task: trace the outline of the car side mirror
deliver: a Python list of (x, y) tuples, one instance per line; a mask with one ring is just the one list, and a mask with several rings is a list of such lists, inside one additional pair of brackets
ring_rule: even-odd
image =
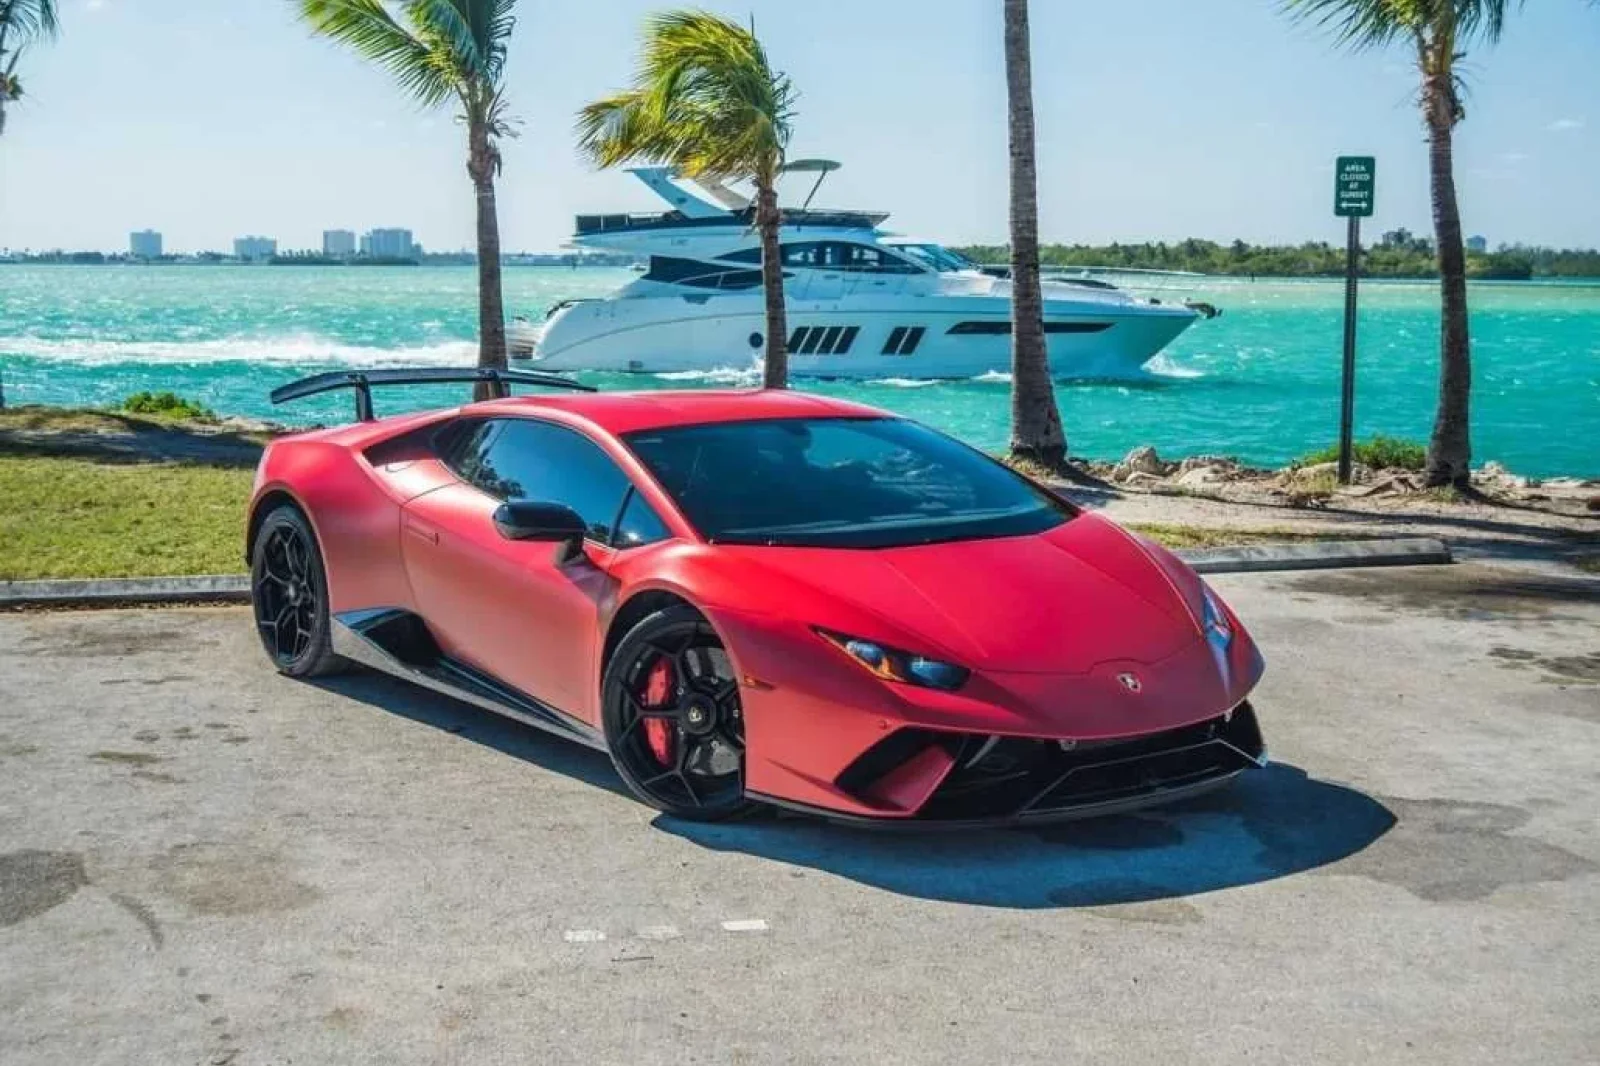
[(558, 563), (568, 562), (580, 554), (586, 527), (582, 518), (572, 508), (556, 503), (533, 501), (508, 501), (497, 508), (493, 516), (494, 525), (501, 536), (509, 540), (558, 542), (556, 557)]

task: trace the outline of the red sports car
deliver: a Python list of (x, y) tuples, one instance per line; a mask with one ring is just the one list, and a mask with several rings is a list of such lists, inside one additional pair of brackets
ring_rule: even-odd
[[(1195, 794), (1266, 760), (1249, 694), (1264, 668), (1254, 644), (1230, 609), (1179, 559), (945, 435), (869, 407), (792, 391), (598, 393), (555, 376), (518, 371), (405, 370), (326, 374), (276, 390), (275, 402), (346, 386), (357, 390), (358, 423), (277, 439), (262, 457), (247, 526), (256, 619), (266, 650), (282, 673), (305, 678), (357, 661), (608, 752), (625, 783), (643, 802), (682, 818), (723, 819), (769, 804), (850, 819), (919, 824), (998, 823), (1099, 814)], [(374, 420), (371, 385), (464, 380), (531, 384), (572, 390)]]

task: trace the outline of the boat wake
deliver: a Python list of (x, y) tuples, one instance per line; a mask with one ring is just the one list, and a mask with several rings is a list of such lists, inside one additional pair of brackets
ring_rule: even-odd
[(716, 368), (660, 372), (650, 375), (661, 381), (677, 383), (741, 386), (755, 386), (761, 383), (762, 372), (759, 364), (745, 367), (720, 367)]
[(1190, 367), (1182, 366), (1172, 361), (1166, 353), (1159, 353), (1144, 364), (1143, 373), (1157, 378), (1192, 379), (1204, 377), (1204, 372)]
[(272, 337), (238, 337), (183, 341), (125, 340), (19, 337), (0, 338), (0, 355), (99, 366), (127, 363), (147, 364), (198, 364), (240, 362), (258, 365), (344, 365), (368, 367), (460, 366), (476, 362), (478, 346), (474, 340), (453, 340), (415, 346), (383, 347), (348, 344), (314, 334), (297, 334)]
[(940, 380), (932, 379), (921, 379), (898, 377), (868, 380), (865, 384), (888, 387), (912, 389), (925, 387), (940, 384)]

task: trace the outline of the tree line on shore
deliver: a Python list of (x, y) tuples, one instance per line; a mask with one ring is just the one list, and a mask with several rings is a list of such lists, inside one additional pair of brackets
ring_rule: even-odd
[[(1345, 269), (1345, 248), (1325, 242), (1307, 242), (1297, 245), (1253, 245), (1238, 239), (1228, 244), (1193, 238), (1177, 242), (1113, 243), (1104, 245), (1051, 244), (1041, 247), (1040, 262), (1044, 268), (1076, 269), (1090, 267), (1182, 271), (1231, 276), (1295, 277), (1342, 277)], [(1600, 250), (1504, 245), (1494, 252), (1466, 254), (1467, 277), (1477, 280), (1525, 280), (1535, 278), (1600, 278)], [(1432, 279), (1439, 277), (1438, 260), (1430, 240), (1394, 241), (1387, 240), (1364, 247), (1360, 270), (1365, 277)], [(999, 264), (1009, 262), (1009, 247), (1002, 245), (969, 245), (956, 250), (982, 264)]]

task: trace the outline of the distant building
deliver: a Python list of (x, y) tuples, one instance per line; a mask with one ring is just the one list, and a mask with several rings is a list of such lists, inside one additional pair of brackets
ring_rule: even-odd
[(256, 236), (246, 236), (234, 240), (234, 254), (236, 258), (248, 261), (261, 261), (269, 259), (277, 254), (277, 241), (271, 238)]
[(409, 229), (397, 228), (375, 229), (364, 235), (361, 241), (361, 255), (377, 258), (409, 259), (419, 257), (422, 249), (414, 242), (413, 233)]
[(1485, 236), (1479, 235), (1474, 235), (1467, 238), (1465, 243), (1467, 251), (1475, 253), (1487, 253), (1488, 249), (1488, 240)]
[(323, 255), (330, 257), (345, 257), (355, 255), (357, 248), (357, 237), (353, 231), (341, 230), (323, 231)]
[(129, 237), (129, 248), (130, 256), (134, 258), (152, 260), (161, 258), (163, 254), (163, 238), (161, 233), (151, 230), (132, 232)]

